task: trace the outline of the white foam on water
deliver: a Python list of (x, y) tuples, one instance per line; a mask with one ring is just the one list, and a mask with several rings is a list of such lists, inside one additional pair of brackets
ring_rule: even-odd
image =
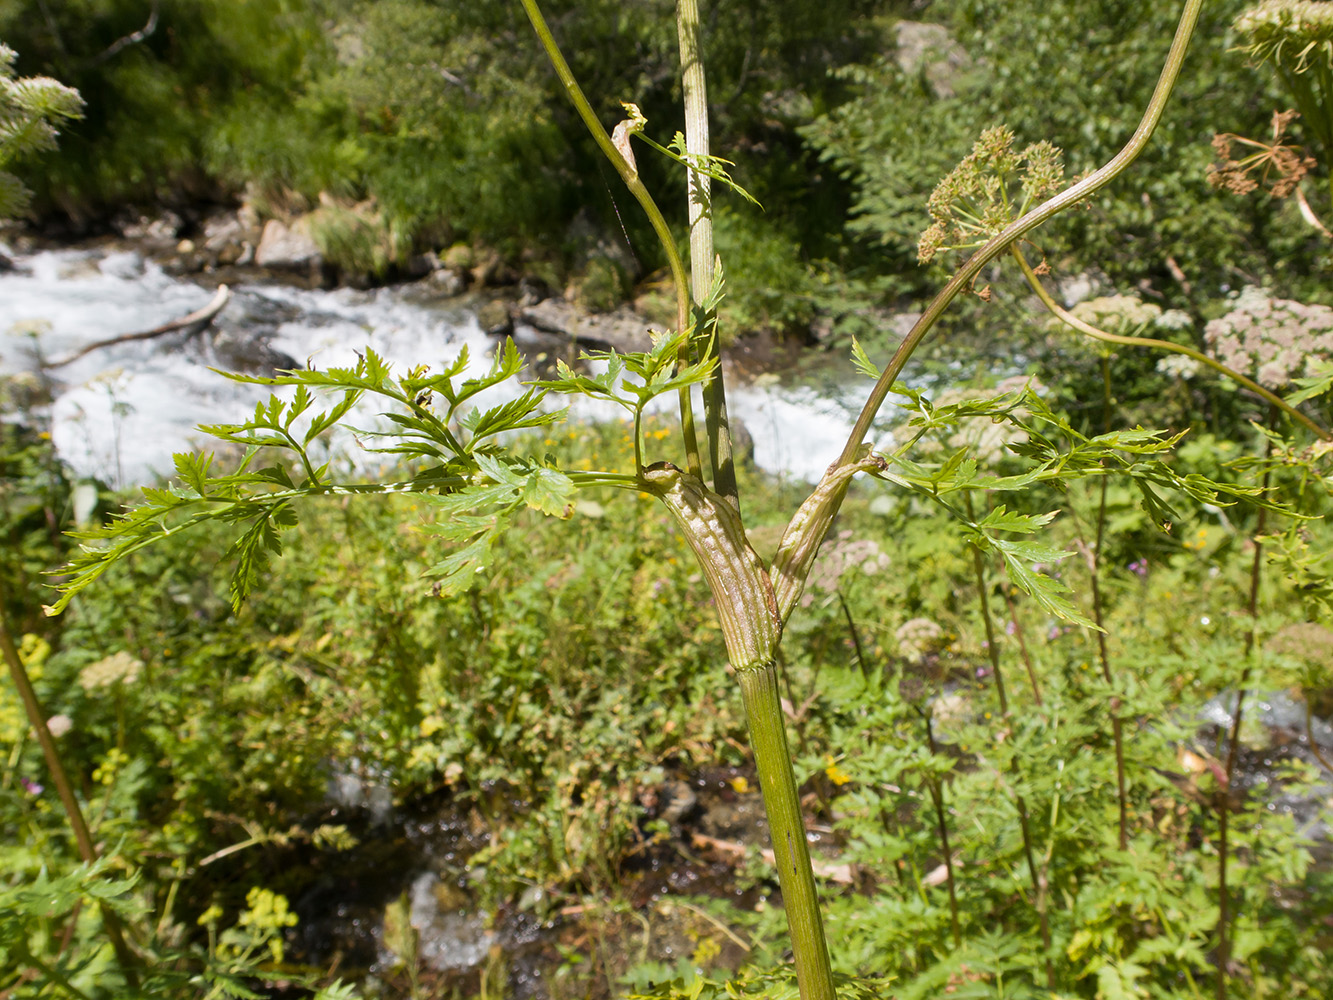
[[(185, 342), (169, 337), (104, 347), (53, 371), (53, 402), (49, 411), (51, 435), (60, 454), (79, 476), (96, 477), (120, 487), (150, 482), (170, 472), (174, 453), (209, 443), (197, 425), (242, 422), (272, 389), (230, 381), (209, 368), (217, 364), (206, 335)], [(59, 249), (16, 258), (17, 269), (0, 275), (0, 372), (35, 370), (37, 353), (49, 360), (65, 357), (94, 342), (167, 323), (207, 304), (215, 289), (172, 277), (136, 253)], [(470, 356), (467, 377), (489, 370), (495, 341), (482, 332), (474, 315), (458, 308), (437, 308), (410, 302), (396, 289), (322, 291), (246, 283), (234, 291), (275, 303), (295, 318), (279, 322), (268, 340), (269, 347), (311, 367), (352, 367), (368, 346), (398, 371), (424, 363), (437, 370), (466, 347)], [(860, 399), (829, 399), (806, 387), (783, 387), (771, 381), (729, 389), (729, 411), (746, 425), (755, 443), (755, 464), (766, 471), (814, 481), (839, 453)], [(578, 400), (573, 415), (588, 420), (623, 420), (625, 410), (607, 401)], [(386, 463), (345, 437), (338, 445), (357, 467), (369, 472)], [(512, 382), (478, 397), (482, 405), (494, 405), (523, 392), (525, 387)], [(374, 425), (376, 408), (365, 403), (346, 422), (363, 428)], [(674, 396), (654, 401), (668, 413), (675, 405)], [(290, 388), (277, 391), (290, 399)]]

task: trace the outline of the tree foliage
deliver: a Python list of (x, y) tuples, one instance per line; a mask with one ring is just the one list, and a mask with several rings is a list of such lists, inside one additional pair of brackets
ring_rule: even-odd
[(20, 157), (54, 148), (59, 124), (80, 116), (82, 101), (78, 93), (54, 80), (42, 77), (16, 79), (14, 75), (15, 52), (0, 43), (0, 220), (17, 215), (26, 209), (30, 193), (14, 174), (4, 169)]

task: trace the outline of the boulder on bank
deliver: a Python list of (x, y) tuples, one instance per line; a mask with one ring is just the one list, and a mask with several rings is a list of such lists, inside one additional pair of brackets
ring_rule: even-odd
[(905, 75), (911, 76), (924, 75), (925, 80), (937, 98), (946, 99), (956, 95), (961, 78), (973, 68), (974, 63), (967, 51), (944, 25), (901, 20), (895, 27), (898, 46), (895, 59)]
[(589, 314), (570, 302), (557, 298), (549, 298), (518, 309), (514, 320), (543, 332), (564, 336), (586, 347), (597, 349), (613, 349), (622, 353), (649, 351), (652, 345), (649, 323), (640, 315), (625, 307), (607, 313)]
[(307, 218), (303, 217), (296, 220), (290, 227), (275, 219), (270, 219), (265, 223), (254, 258), (255, 265), (266, 268), (307, 270), (321, 265), (322, 259), (321, 253), (312, 236)]

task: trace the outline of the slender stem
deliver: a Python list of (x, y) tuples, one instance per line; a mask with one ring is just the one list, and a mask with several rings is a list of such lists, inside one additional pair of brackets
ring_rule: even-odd
[(870, 675), (870, 666), (865, 656), (861, 640), (849, 607), (840, 589), (837, 589), (836, 594), (842, 609), (854, 647), (859, 667), (863, 676), (868, 679)]
[(738, 675), (767, 816), (783, 900), (790, 931), (801, 1000), (836, 1000), (828, 951), (823, 928), (802, 817), (798, 791), (783, 723), (775, 664), (771, 661), (761, 666), (739, 669)]
[[(980, 549), (973, 544), (973, 562), (987, 642), (987, 648), (1002, 718), (1009, 719), (1009, 706), (1003, 679), (998, 643), (990, 612), (983, 557)], [(1024, 796), (1015, 790), (1015, 803), (1019, 817), (1025, 857), (1032, 880), (1034, 907), (1041, 898), (1042, 888), (1040, 874), (1035, 864), (1028, 812)], [(1055, 990), (1054, 969), (1050, 958), (1051, 938), (1048, 917), (1043, 908), (1037, 907), (1039, 922), (1045, 953), (1045, 966), (1048, 990)], [(969, 520), (975, 520), (970, 494), (965, 494)], [(1017, 774), (1017, 761), (1015, 757), (1012, 767)]]
[[(1228, 879), (1229, 844), (1229, 816), (1235, 766), (1237, 761), (1246, 685), (1250, 677), (1253, 664), (1252, 655), (1255, 646), (1258, 597), (1262, 576), (1262, 535), (1266, 527), (1267, 509), (1259, 506), (1256, 523), (1247, 612), (1250, 620), (1245, 637), (1244, 654), (1246, 665), (1242, 672), (1230, 734), (1225, 770), (1225, 781), (1218, 798), (1218, 855), (1219, 861), (1218, 974), (1216, 982), (1216, 1000), (1226, 1000), (1231, 947), (1229, 924), (1231, 918)], [(1266, 494), (1271, 480), (1271, 464), (1265, 468), (1262, 486)], [(1265, 457), (1271, 458), (1273, 446), (1271, 438), (1266, 442)], [(1270, 410), (1270, 423), (1276, 414)]]
[(1013, 246), (1011, 251), (1024, 273), (1030, 285), (1046, 307), (1063, 322), (1077, 330), (1100, 341), (1119, 345), (1148, 347), (1185, 355), (1211, 368), (1225, 377), (1255, 393), (1271, 404), (1303, 424), (1324, 441), (1333, 440), (1333, 433), (1326, 429), (1266, 388), (1196, 349), (1160, 339), (1118, 335), (1094, 327), (1063, 308), (1053, 299), (1027, 261), (1019, 247)]
[[(48, 770), (64, 809), (81, 858), (87, 865), (96, 862), (98, 855), (85, 819), (60, 758), (43, 710), (10, 634), (3, 610), (5, 595), (0, 591), (0, 652), (7, 664), (11, 678), (20, 695), (30, 724), (36, 732)], [(102, 902), (100, 907), (105, 928), (123, 972), (132, 984), (136, 981), (133, 955), (125, 941), (119, 920), (106, 903)]]
[(942, 289), (904, 339), (880, 377), (860, 413), (839, 459), (839, 464), (852, 463), (875, 417), (911, 355), (959, 292), (968, 287), (984, 267), (1024, 235), (1065, 209), (1089, 197), (1124, 171), (1140, 154), (1155, 130), (1177, 79), (1202, 6), (1202, 0), (1186, 0), (1171, 47), (1152, 98), (1137, 128), (1122, 150), (1103, 166), (1063, 192), (1050, 198), (1012, 223), (978, 250)]
[[(1009, 714), (1008, 701), (1001, 667), (998, 642), (990, 612), (983, 555), (979, 547), (971, 545), (972, 550), (974, 574), (977, 586), (986, 639), (988, 657), (990, 661), (995, 683), (1001, 714), (1005, 716)], [(969, 518), (973, 517), (970, 510), (971, 502), (968, 496)]]
[(1043, 707), (1043, 700), (1033, 661), (1026, 641), (1024, 628), (1018, 616), (1010, 588), (1004, 588), (1003, 593), (1010, 619), (1014, 626), (1015, 634), (1019, 644), (1021, 657), (1023, 661), (1033, 694), (1035, 703), (1038, 708)]
[[(681, 61), (687, 152), (690, 157), (707, 157), (710, 151), (706, 80), (702, 56), (698, 0), (677, 0), (677, 26)], [(710, 178), (698, 170), (689, 169), (688, 206), (690, 230), (690, 276), (696, 334), (708, 330), (716, 315), (704, 314), (702, 307), (710, 294), (714, 273), (713, 220), (711, 208)], [(735, 473), (722, 367), (717, 363), (703, 388), (706, 429), (714, 490), (739, 510), (739, 496)], [(720, 362), (720, 343), (713, 326), (713, 335), (702, 339), (707, 354)]]
[[(668, 260), (677, 303), (677, 330), (685, 330), (690, 324), (690, 299), (684, 266), (669, 227), (652, 197), (639, 177), (637, 170), (615, 147), (585, 96), (559, 48), (535, 0), (519, 0), (525, 11), (565, 91), (598, 147), (615, 168), (632, 194), (644, 210)], [(702, 479), (702, 471), (688, 387), (679, 392), (682, 431), (690, 474)], [(682, 364), (688, 363), (688, 349), (683, 349)]]
[[(938, 777), (932, 776), (928, 781), (935, 808), (938, 834), (939, 834), (946, 872), (950, 906), (952, 936), (955, 948), (961, 946), (961, 934), (954, 872), (943, 795), (943, 785)], [(933, 756), (938, 753), (930, 715), (923, 712), (925, 720), (929, 750)]]
[[(1094, 620), (1098, 628), (1096, 634), (1103, 677), (1108, 687), (1114, 685), (1109, 656), (1107, 632), (1104, 626), (1103, 609), (1099, 578), (1100, 574), (1100, 558), (1103, 548), (1106, 517), (1108, 477), (1102, 475), (1101, 482), (1095, 543), (1089, 562)], [(1113, 695), (1110, 702), (1112, 729), (1116, 764), (1118, 815), (1118, 845), (1121, 852), (1128, 849), (1128, 818), (1126, 774), (1123, 739), (1123, 724), (1120, 714), (1121, 703), (1119, 697)], [(1103, 356), (1101, 360), (1103, 388), (1103, 433), (1110, 433), (1111, 409), (1110, 357)]]

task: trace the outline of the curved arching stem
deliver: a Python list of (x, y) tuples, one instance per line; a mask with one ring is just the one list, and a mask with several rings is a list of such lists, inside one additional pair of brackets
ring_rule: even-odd
[[(689, 327), (691, 319), (689, 290), (683, 263), (670, 230), (660, 210), (640, 178), (636, 168), (616, 148), (585, 96), (557, 44), (535, 0), (519, 0), (571, 102), (604, 156), (610, 161), (632, 194), (644, 210), (668, 260), (677, 305), (677, 329), (682, 331)], [(679, 391), (680, 414), (689, 474), (701, 477), (702, 470), (688, 387)], [(681, 365), (689, 364), (688, 347), (683, 347)]]
[(970, 286), (982, 269), (1026, 234), (1065, 209), (1085, 199), (1105, 186), (1127, 168), (1144, 149), (1156, 128), (1178, 77), (1191, 38), (1197, 23), (1203, 0), (1186, 0), (1171, 47), (1153, 95), (1137, 128), (1122, 150), (1103, 166), (1069, 188), (1045, 201), (1008, 226), (978, 250), (942, 289), (904, 339), (877, 381), (850, 434), (838, 462), (844, 464), (854, 461), (875, 417), (911, 355), (960, 291)]

